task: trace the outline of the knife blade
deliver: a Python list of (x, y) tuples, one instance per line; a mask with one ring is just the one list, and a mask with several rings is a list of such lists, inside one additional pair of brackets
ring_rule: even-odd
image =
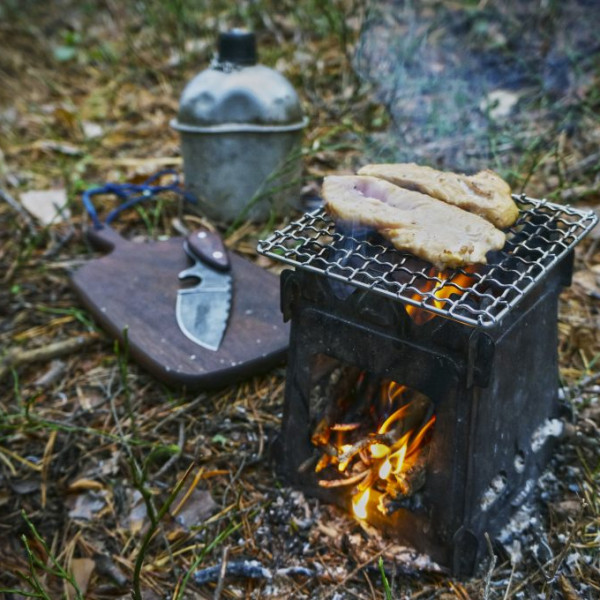
[(232, 280), (227, 252), (219, 236), (205, 229), (189, 234), (183, 245), (186, 254), (194, 261), (191, 267), (180, 272), (178, 276), (180, 280), (195, 278), (200, 280), (196, 286), (178, 290), (176, 309), (176, 319), (179, 327), (183, 334), (197, 344), (211, 351), (217, 351), (223, 339), (227, 325), (231, 306)]

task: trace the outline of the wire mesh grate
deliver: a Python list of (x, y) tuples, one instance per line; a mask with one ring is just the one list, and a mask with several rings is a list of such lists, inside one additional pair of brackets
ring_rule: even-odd
[(594, 227), (598, 219), (595, 214), (521, 195), (514, 198), (520, 209), (519, 219), (507, 232), (507, 240), (503, 250), (488, 253), (488, 265), (471, 265), (456, 269), (441, 271), (408, 253), (397, 250), (377, 234), (360, 226), (349, 229), (337, 224), (321, 209), (308, 213), (283, 229), (275, 231), (268, 239), (259, 242), (258, 251), (268, 257), (360, 288), (369, 290), (470, 326), (493, 327)]

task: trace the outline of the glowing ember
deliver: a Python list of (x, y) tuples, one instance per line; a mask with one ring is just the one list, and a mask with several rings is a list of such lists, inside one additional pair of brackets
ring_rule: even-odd
[[(378, 500), (375, 504), (382, 513), (389, 514), (398, 508), (398, 501), (415, 493), (424, 483), (426, 462), (424, 452), (427, 447), (435, 417), (431, 415), (432, 405), (428, 398), (415, 391), (388, 380), (369, 386), (369, 396), (360, 396), (367, 378), (363, 372), (357, 380), (357, 390), (341, 402), (339, 414), (335, 413), (337, 423), (332, 423), (333, 411), (317, 425), (319, 436), (312, 435), (313, 444), (324, 451), (314, 471), (324, 474), (318, 483), (324, 487), (345, 487), (352, 490), (352, 505), (355, 516), (362, 519), (367, 519), (367, 504), (372, 491), (376, 493)], [(346, 423), (346, 417), (352, 415), (352, 423)], [(352, 411), (347, 415), (343, 413), (348, 410)]]
[(353, 511), (356, 517), (360, 519), (366, 519), (367, 515), (367, 505), (369, 500), (370, 494), (370, 488), (368, 488), (355, 496), (352, 501), (352, 505)]

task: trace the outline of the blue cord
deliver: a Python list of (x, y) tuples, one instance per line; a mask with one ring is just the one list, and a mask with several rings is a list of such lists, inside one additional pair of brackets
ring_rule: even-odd
[[(151, 176), (141, 184), (128, 184), (109, 183), (102, 186), (84, 191), (82, 195), (82, 202), (92, 221), (94, 229), (98, 230), (109, 224), (122, 212), (141, 202), (149, 199), (161, 192), (170, 191), (180, 194), (188, 201), (195, 203), (195, 198), (185, 191), (180, 185), (178, 174), (174, 169), (164, 169)], [(98, 216), (91, 197), (102, 194), (114, 194), (124, 202), (107, 215), (104, 225)], [(167, 185), (151, 185), (167, 173), (173, 176), (172, 182)]]

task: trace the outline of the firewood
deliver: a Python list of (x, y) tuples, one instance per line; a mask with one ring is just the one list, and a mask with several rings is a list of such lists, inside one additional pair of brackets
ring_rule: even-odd
[(391, 445), (396, 439), (389, 434), (373, 434), (366, 437), (362, 438), (339, 456), (340, 468), (344, 470), (344, 465), (347, 465), (352, 458), (370, 445), (376, 443), (381, 443)]
[(369, 476), (371, 472), (370, 470), (366, 470), (352, 476), (341, 479), (329, 480), (319, 480), (319, 486), (329, 488), (348, 486), (356, 485), (358, 483)]
[(401, 497), (407, 497), (412, 495), (424, 486), (426, 478), (426, 453), (423, 452), (415, 457), (414, 462), (408, 464), (407, 468), (399, 473), (394, 475), (394, 482), (388, 485), (386, 491), (395, 498)]

